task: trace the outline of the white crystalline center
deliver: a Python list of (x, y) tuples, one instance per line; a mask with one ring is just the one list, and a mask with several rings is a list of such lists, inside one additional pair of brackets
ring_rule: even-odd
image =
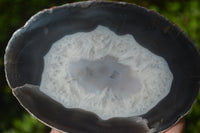
[(103, 26), (98, 26), (96, 29), (90, 32), (80, 32), (65, 36), (54, 43), (48, 53), (44, 57), (44, 69), (40, 86), (40, 90), (67, 108), (80, 108), (95, 113), (103, 119), (108, 119), (114, 117), (124, 117), (140, 115), (145, 113), (151, 109), (162, 99), (169, 93), (172, 84), (173, 76), (164, 58), (156, 55), (136, 42), (133, 36), (129, 34), (123, 35), (118, 35), (109, 29)]

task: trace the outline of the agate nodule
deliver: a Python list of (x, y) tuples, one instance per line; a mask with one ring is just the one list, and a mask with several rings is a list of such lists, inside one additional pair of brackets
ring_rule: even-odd
[[(5, 56), (5, 69), (7, 80), (15, 96), (24, 108), (38, 119), (49, 126), (65, 132), (80, 133), (136, 133), (159, 132), (167, 129), (174, 124), (190, 110), (198, 94), (199, 88), (200, 62), (200, 54), (194, 43), (175, 25), (156, 12), (131, 4), (125, 3), (88, 1), (69, 4), (42, 11), (33, 16), (25, 25), (14, 33), (7, 46)], [(111, 35), (120, 38), (113, 40), (108, 40), (102, 48), (98, 47), (91, 47), (88, 55), (85, 48), (90, 46), (90, 39), (87, 44), (82, 40), (79, 45), (74, 43), (68, 44), (63, 55), (66, 55), (66, 62), (58, 57), (54, 57), (61, 64), (54, 67), (58, 68), (62, 65), (70, 70), (68, 75), (72, 79), (66, 78), (66, 83), (69, 82), (69, 90), (59, 89), (59, 83), (53, 80), (52, 84), (58, 84), (46, 91), (46, 86), (41, 87), (42, 81), (46, 78), (43, 74), (48, 66), (51, 66), (53, 71), (53, 65), (46, 65), (49, 58), (54, 56), (47, 56), (49, 52), (57, 42), (62, 39), (69, 41), (69, 36), (76, 34), (85, 36), (90, 37), (85, 34), (97, 30), (96, 39), (97, 45), (103, 36), (99, 34), (98, 30), (99, 26), (107, 30), (112, 31)], [(155, 95), (161, 98), (140, 114), (137, 112), (130, 112), (128, 107), (121, 103), (118, 105), (110, 99), (111, 103), (105, 102), (104, 104), (94, 103), (96, 99), (84, 102), (82, 94), (91, 93), (90, 97), (98, 97), (105, 92), (103, 100), (109, 101), (106, 96), (113, 96), (114, 101), (124, 101), (129, 100), (129, 104), (132, 99), (127, 99), (132, 96), (136, 104), (131, 103), (131, 106), (145, 105), (134, 99), (137, 95), (142, 96), (145, 92), (143, 91), (145, 78), (153, 82), (158, 70), (165, 70), (168, 75), (165, 80), (170, 82), (158, 81), (164, 83), (159, 87), (162, 88), (164, 84), (169, 87), (163, 96), (159, 93)], [(133, 56), (130, 50), (134, 50), (131, 43), (125, 41), (127, 37), (132, 37), (134, 44), (139, 43), (136, 48), (141, 47), (150, 53), (149, 55), (140, 54)], [(143, 76), (139, 66), (149, 60), (144, 60), (151, 54), (152, 58), (154, 53), (156, 55), (155, 64), (149, 63), (148, 69)], [(105, 110), (103, 115), (97, 106), (100, 105), (102, 110), (106, 107), (111, 107), (111, 109), (107, 108), (110, 114), (107, 114)], [(118, 44), (116, 48), (117, 52), (110, 49), (111, 52), (105, 51), (116, 44)], [(157, 65), (162, 60), (167, 68), (160, 69), (162, 65)], [(74, 92), (75, 97), (69, 97), (73, 94), (69, 92), (72, 87)], [(77, 88), (82, 88), (84, 93), (78, 93)], [(69, 98), (78, 98), (71, 101), (74, 104), (69, 104)], [(124, 61), (125, 57), (131, 57), (129, 62)], [(83, 59), (79, 58), (81, 49)], [(118, 43), (114, 40), (121, 40), (122, 43)], [(140, 97), (141, 101), (143, 99), (149, 97)], [(138, 61), (139, 55), (141, 55), (141, 59)], [(56, 47), (55, 50), (62, 50)], [(144, 77), (149, 74), (151, 77)], [(130, 65), (130, 60), (134, 65)], [(59, 102), (60, 98), (64, 102)], [(160, 76), (165, 77), (163, 73)], [(138, 69), (132, 70), (133, 67)], [(59, 82), (63, 81), (60, 78)]]

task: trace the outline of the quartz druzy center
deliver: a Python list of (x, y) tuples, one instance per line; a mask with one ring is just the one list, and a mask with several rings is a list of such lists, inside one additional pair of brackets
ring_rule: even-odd
[(113, 57), (108, 55), (109, 56), (102, 57), (101, 59), (93, 61), (82, 59), (77, 62), (75, 62), (71, 63), (70, 70), (72, 78), (78, 82), (83, 88), (91, 92), (97, 93), (95, 92), (102, 93), (100, 92), (104, 90), (102, 89), (110, 89), (110, 90), (113, 94), (115, 96), (119, 98), (124, 98), (137, 92), (140, 91), (141, 86), (140, 81), (135, 73), (131, 70), (129, 66), (126, 66), (117, 62), (117, 59)]
[(114, 117), (124, 117), (141, 115), (147, 112), (151, 109), (169, 93), (172, 84), (173, 76), (164, 58), (156, 55), (136, 42), (133, 36), (129, 34), (123, 35), (118, 35), (106, 27), (102, 26), (99, 26), (91, 32), (80, 32), (65, 36), (54, 43), (49, 51), (44, 57), (44, 69), (42, 74), (42, 78), (40, 86), (40, 90), (67, 108), (80, 108), (95, 113), (103, 119), (108, 119)]

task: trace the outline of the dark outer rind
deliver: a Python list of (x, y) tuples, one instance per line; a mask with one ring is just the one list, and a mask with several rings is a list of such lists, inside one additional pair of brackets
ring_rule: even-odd
[[(67, 132), (65, 131), (72, 133), (124, 133), (125, 130), (126, 132), (127, 133), (145, 133), (150, 132), (150, 131), (147, 126), (146, 121), (142, 120), (140, 120), (140, 118), (129, 119), (119, 118), (110, 119), (106, 121), (100, 119), (94, 114), (93, 113), (78, 109), (68, 109), (63, 106), (55, 101), (51, 99), (46, 95), (40, 91), (38, 86), (28, 85), (30, 84), (25, 84), (24, 86), (13, 89), (13, 93), (21, 104), (25, 107), (28, 112), (34, 112), (34, 114), (33, 115), (43, 121), (48, 125), (52, 125), (58, 129)], [(65, 117), (63, 120), (63, 116)]]
[(8, 81), (11, 88), (15, 88), (19, 86), (22, 86), (27, 83), (36, 85), (40, 85), (42, 70), (43, 72), (43, 57), (48, 51), (53, 43), (65, 35), (80, 32), (92, 31), (98, 24), (103, 25), (109, 28), (116, 33), (120, 35), (127, 34), (132, 34), (135, 38), (142, 46), (147, 48), (154, 53), (165, 58), (174, 76), (174, 78), (171, 89), (170, 94), (151, 110), (141, 117), (148, 119), (150, 127), (156, 127), (158, 132), (167, 129), (172, 125), (191, 108), (192, 105), (198, 94), (199, 87), (200, 63), (200, 56), (197, 49), (193, 43), (180, 29), (160, 15), (152, 11), (130, 4), (121, 4), (110, 2), (94, 2), (81, 2), (74, 4), (69, 4), (42, 12), (34, 16), (25, 26), (15, 33), (9, 42), (6, 52), (5, 59), (5, 69)]

